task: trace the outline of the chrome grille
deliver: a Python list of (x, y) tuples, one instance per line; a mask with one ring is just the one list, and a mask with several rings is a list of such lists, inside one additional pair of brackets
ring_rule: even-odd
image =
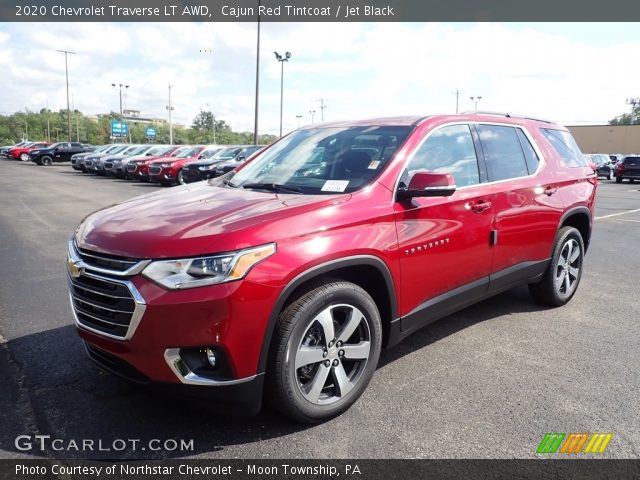
[(126, 272), (140, 262), (140, 260), (120, 257), (91, 252), (81, 249), (74, 245), (76, 252), (80, 258), (85, 264), (87, 268), (91, 269), (93, 268), (106, 269), (119, 272)]
[(152, 175), (156, 175), (161, 173), (162, 169), (161, 167), (157, 166), (152, 166), (150, 167), (149, 168), (149, 174)]
[(104, 277), (84, 272), (77, 277), (69, 277), (70, 299), (76, 322), (81, 327), (102, 335), (118, 339), (127, 340), (131, 338), (141, 318), (145, 308), (144, 301), (131, 282)]

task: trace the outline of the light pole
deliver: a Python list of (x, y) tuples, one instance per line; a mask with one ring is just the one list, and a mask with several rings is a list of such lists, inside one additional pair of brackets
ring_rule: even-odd
[(626, 100), (626, 104), (631, 105), (631, 109), (630, 124), (633, 125), (634, 116), (634, 112), (637, 105), (640, 105), (640, 97), (635, 97), (633, 98), (627, 98)]
[(326, 99), (322, 98), (321, 97), (318, 101), (320, 102), (321, 118), (321, 122), (324, 122), (324, 109), (327, 107), (325, 103)]
[(168, 84), (168, 104), (166, 107), (167, 111), (168, 109), (169, 121), (169, 125), (170, 145), (174, 144), (173, 143), (172, 122), (172, 112), (174, 108), (171, 104), (171, 90), (173, 86), (174, 85)]
[[(125, 90), (129, 88), (129, 85), (125, 85), (121, 83), (117, 85), (119, 85), (119, 106), (121, 126), (120, 128), (121, 136), (120, 134), (121, 142), (124, 143), (124, 138), (122, 135), (122, 130), (124, 122), (123, 114), (122, 101), (122, 88), (124, 85), (125, 89)], [(116, 84), (112, 83), (112, 87), (116, 88)]]
[(296, 115), (296, 117), (298, 121), (298, 128), (299, 128), (301, 124), (301, 120), (303, 117), (303, 115)]
[(25, 118), (25, 141), (29, 140), (28, 139), (28, 120), (26, 116)]
[(65, 63), (66, 85), (67, 106), (68, 140), (71, 143), (71, 124), (70, 116), (69, 93), (68, 69), (68, 63), (67, 59), (69, 54), (75, 54), (75, 52), (64, 50), (57, 50), (57, 52), (64, 53), (65, 57)]
[(311, 117), (311, 124), (315, 123), (314, 122), (314, 118), (316, 111), (314, 110), (310, 110), (309, 113)]
[[(216, 133), (215, 116), (212, 110), (210, 112), (212, 117), (212, 121), (213, 141), (214, 146), (216, 143)], [(204, 105), (208, 108), (209, 108), (209, 104), (207, 103)]]
[(479, 102), (482, 98), (482, 96), (471, 96), (470, 99), (473, 103), (474, 101), (475, 106), (474, 110), (477, 111), (477, 107)]
[(287, 51), (284, 56), (280, 55), (278, 52), (274, 52), (276, 59), (281, 65), (281, 87), (280, 110), (280, 137), (282, 137), (282, 131), (283, 109), (283, 73), (284, 63), (289, 61), (291, 57), (291, 53)]
[[(255, 100), (254, 123), (254, 145), (258, 145), (258, 122), (259, 88), (259, 70), (260, 60), (259, 62), (260, 54), (260, 14), (258, 14), (257, 25), (257, 38), (256, 61), (256, 71), (255, 94)], [(260, 12), (261, 1), (258, 0), (258, 12)]]
[(456, 95), (456, 108), (455, 113), (458, 114), (459, 112), (459, 96), (461, 93), (458, 88), (456, 91), (450, 93)]

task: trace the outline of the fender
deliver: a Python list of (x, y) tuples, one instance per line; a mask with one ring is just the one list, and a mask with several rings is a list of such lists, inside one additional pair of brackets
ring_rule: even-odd
[(314, 266), (303, 272), (290, 281), (282, 290), (271, 312), (263, 340), (257, 373), (263, 373), (266, 369), (270, 346), (277, 319), (286, 301), (295, 289), (310, 280), (339, 269), (347, 267), (368, 265), (376, 268), (383, 276), (389, 297), (392, 320), (397, 318), (397, 305), (396, 292), (391, 273), (388, 267), (384, 261), (378, 257), (371, 255), (355, 255), (334, 260)]
[[(564, 212), (560, 219), (556, 232), (556, 236), (561, 227), (567, 218), (573, 215), (578, 213), (582, 213), (586, 214), (589, 220), (589, 238), (586, 239), (585, 244), (585, 254), (587, 250), (590, 242), (590, 238), (592, 233), (593, 223), (592, 213), (587, 206), (577, 206), (571, 208)], [(551, 254), (553, 253), (551, 250)], [(553, 244), (552, 247), (553, 250)]]

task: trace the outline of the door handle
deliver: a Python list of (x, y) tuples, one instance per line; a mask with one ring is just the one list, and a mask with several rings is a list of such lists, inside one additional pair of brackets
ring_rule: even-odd
[(489, 201), (479, 200), (469, 205), (471, 209), (471, 210), (477, 213), (481, 213), (491, 208), (493, 203)]
[(550, 196), (557, 192), (558, 188), (559, 187), (550, 187), (550, 186), (545, 188), (544, 193), (548, 196)]

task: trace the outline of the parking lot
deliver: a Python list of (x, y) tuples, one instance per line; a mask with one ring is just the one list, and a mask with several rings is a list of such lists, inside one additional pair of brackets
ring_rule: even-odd
[[(613, 432), (613, 438), (604, 455), (611, 458), (637, 458), (640, 453), (640, 405), (636, 397), (640, 387), (640, 304), (638, 297), (640, 262), (640, 184), (604, 182), (599, 185), (594, 233), (580, 288), (570, 304), (560, 309), (541, 308), (531, 300), (526, 287), (512, 290), (437, 322), (383, 354), (378, 371), (361, 400), (343, 416), (318, 426), (297, 425), (267, 408), (256, 418), (229, 418), (145, 393), (98, 369), (87, 358), (72, 325), (67, 289), (65, 266), (67, 241), (77, 224), (92, 211), (163, 187), (87, 175), (73, 171), (67, 163), (43, 168), (30, 163), (0, 160), (0, 379), (3, 393), (0, 397), (0, 457), (9, 458), (40, 456), (126, 458), (182, 457), (225, 458), (532, 458), (545, 432)], [(14, 445), (15, 436), (23, 434), (47, 434), (59, 439), (100, 439), (111, 444), (113, 439), (194, 439), (192, 452), (18, 452)]]

